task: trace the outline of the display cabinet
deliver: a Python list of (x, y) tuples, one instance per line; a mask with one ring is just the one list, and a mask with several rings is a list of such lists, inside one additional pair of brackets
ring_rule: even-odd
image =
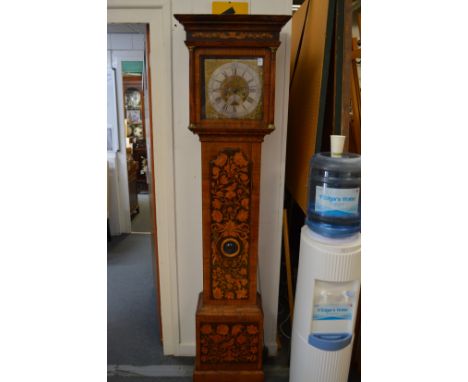
[(132, 146), (132, 157), (138, 164), (136, 177), (137, 193), (148, 190), (147, 180), (146, 176), (147, 162), (146, 135), (145, 126), (144, 99), (143, 82), (141, 75), (123, 75), (124, 106), (124, 114), (126, 129), (126, 134)]

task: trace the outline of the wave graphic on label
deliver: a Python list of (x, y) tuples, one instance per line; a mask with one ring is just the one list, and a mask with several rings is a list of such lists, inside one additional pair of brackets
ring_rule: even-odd
[(319, 212), (319, 215), (321, 215), (335, 217), (349, 216), (356, 215), (356, 213), (352, 212), (343, 211), (339, 210), (326, 210), (328, 211), (323, 211)]

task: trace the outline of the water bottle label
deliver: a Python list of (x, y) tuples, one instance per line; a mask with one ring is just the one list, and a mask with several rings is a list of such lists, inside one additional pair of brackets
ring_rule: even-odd
[(316, 186), (315, 211), (330, 216), (341, 216), (354, 215), (358, 213), (360, 188), (344, 189)]
[(314, 305), (313, 320), (351, 320), (353, 312), (353, 305), (349, 303), (350, 304), (332, 304), (324, 305), (318, 304)]

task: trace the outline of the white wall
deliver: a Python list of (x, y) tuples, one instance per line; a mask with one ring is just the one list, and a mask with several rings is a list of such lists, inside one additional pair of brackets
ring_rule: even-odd
[[(259, 230), (259, 285), (263, 300), (265, 344), (268, 348), (271, 355), (277, 354), (277, 320), (282, 238), (282, 223), (285, 171), (287, 125), (288, 117), (290, 53), (291, 47), (291, 20), (287, 25), (283, 28), (280, 36), (281, 44), (277, 52), (275, 111), (275, 132), (266, 136), (262, 148), (261, 183)], [(251, 1), (251, 9), (253, 14), (291, 14), (292, 8), (292, 0), (273, 0), (265, 1)]]
[(107, 33), (107, 50), (139, 50), (141, 51), (145, 49), (145, 36), (142, 34), (136, 34), (114, 33)]
[[(188, 50), (184, 43), (185, 33), (183, 26), (173, 19), (172, 26), (173, 125), (175, 174), (177, 270), (179, 305), (179, 319), (180, 331), (179, 355), (195, 355), (195, 316), (198, 294), (202, 289), (202, 256), (201, 157), (199, 137), (189, 132)], [(273, 356), (277, 350), (276, 339), (281, 243), (287, 119), (289, 76), (289, 61), (291, 26), (289, 22), (281, 32), (281, 45), (277, 53), (275, 120), (276, 131), (266, 137), (262, 149), (260, 221), (259, 240), (259, 288), (262, 295), (264, 315), (265, 343)], [(292, 0), (250, 0), (249, 8), (251, 14), (291, 14)], [(172, 2), (172, 13), (211, 13), (211, 0), (178, 0)]]

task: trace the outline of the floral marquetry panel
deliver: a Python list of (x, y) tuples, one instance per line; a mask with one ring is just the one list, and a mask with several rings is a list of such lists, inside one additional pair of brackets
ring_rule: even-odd
[(244, 300), (249, 298), (249, 259), (251, 199), (252, 176), (251, 169), (251, 163), (244, 152), (239, 149), (225, 148), (210, 162), (211, 242), (211, 298), (218, 300)]
[(200, 360), (202, 364), (221, 364), (256, 363), (259, 359), (259, 351), (262, 345), (260, 343), (260, 331), (257, 323), (202, 323), (199, 328), (200, 354)]

